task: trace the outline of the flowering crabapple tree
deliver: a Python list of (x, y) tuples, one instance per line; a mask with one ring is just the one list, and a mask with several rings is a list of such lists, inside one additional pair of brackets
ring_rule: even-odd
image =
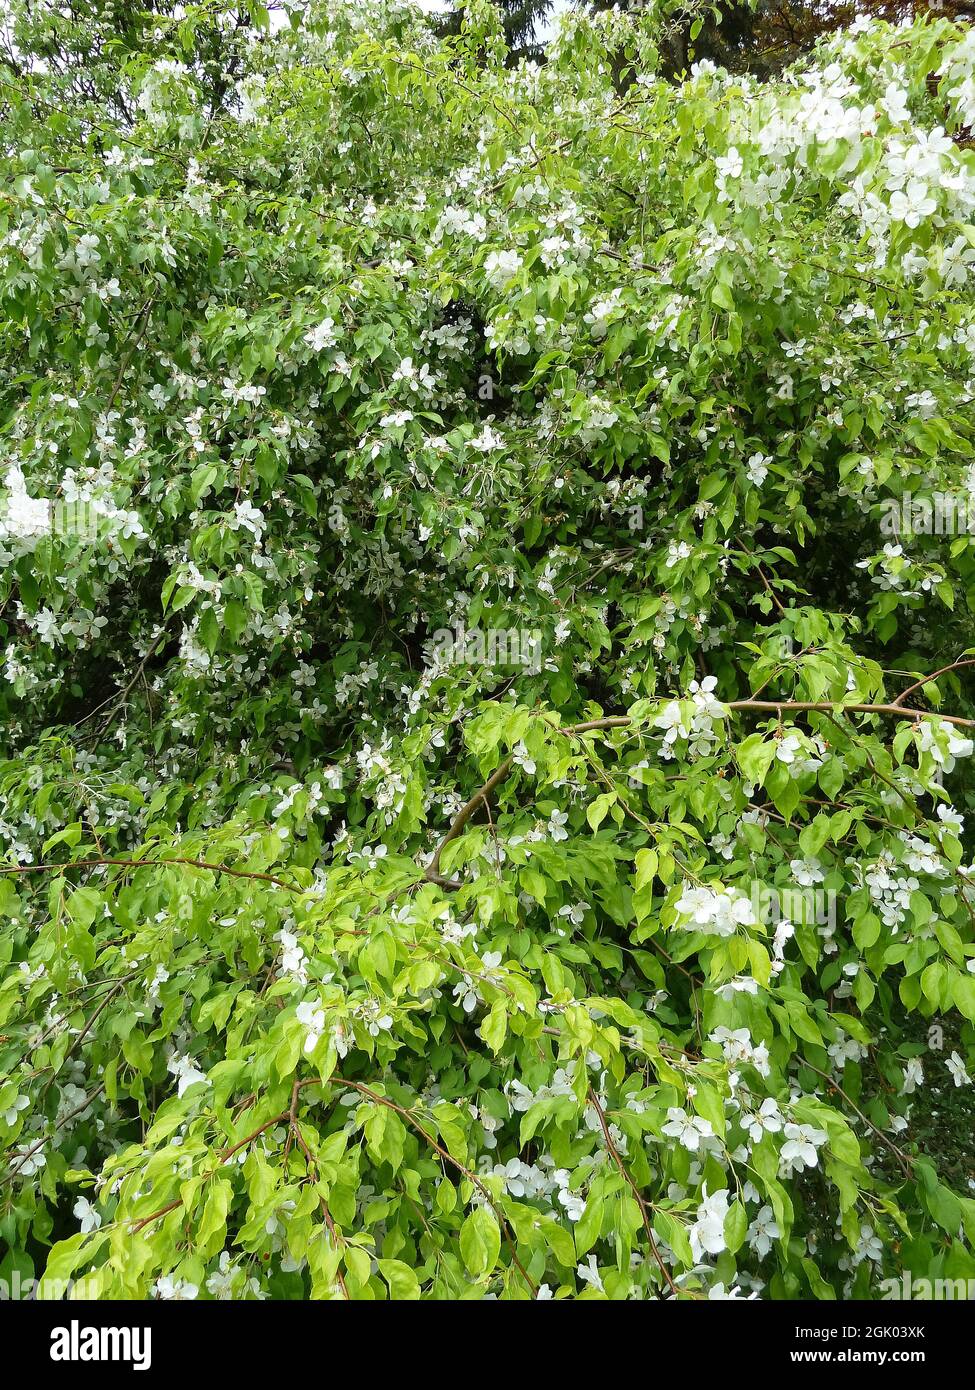
[(565, 16), (542, 65), (509, 64), (492, 6), (470, 4), (461, 34), (440, 39), (418, 7), (394, 2), (161, 6), (150, 15), (5, 2), (0, 84), (0, 717), (0, 1275), (83, 1280), (97, 1298), (649, 1299), (878, 1297), (890, 1278), (975, 1276), (975, 1196), (953, 1145), (968, 1124), (975, 1042), (973, 807), (975, 528), (922, 523), (974, 509), (975, 32), (946, 20), (858, 23), (767, 84), (699, 63), (676, 85), (657, 76), (661, 12)]

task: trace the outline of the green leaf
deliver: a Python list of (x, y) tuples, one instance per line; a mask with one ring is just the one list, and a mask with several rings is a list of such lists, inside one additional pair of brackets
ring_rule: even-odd
[(729, 1209), (725, 1217), (724, 1226), (724, 1235), (726, 1246), (731, 1253), (736, 1252), (744, 1242), (748, 1226), (748, 1219), (745, 1208), (741, 1201), (735, 1201)]
[(379, 1259), (378, 1264), (380, 1272), (388, 1284), (391, 1298), (398, 1301), (415, 1301), (421, 1298), (421, 1287), (414, 1271), (405, 1263), (396, 1259)]
[(955, 1005), (964, 1016), (971, 1021), (975, 1023), (975, 976), (954, 971), (951, 976), (950, 990), (952, 999)]
[(460, 1230), (460, 1249), (465, 1265), (472, 1277), (480, 1279), (493, 1271), (499, 1258), (501, 1239), (497, 1220), (487, 1207), (478, 1207), (466, 1218)]

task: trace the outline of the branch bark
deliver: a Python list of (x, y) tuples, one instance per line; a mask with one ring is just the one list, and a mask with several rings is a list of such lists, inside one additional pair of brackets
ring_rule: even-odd
[(43, 863), (0, 867), (0, 875), (13, 875), (40, 872), (66, 872), (70, 870), (108, 866), (117, 866), (127, 868), (152, 867), (164, 867), (168, 865), (181, 865), (241, 878), (268, 882), (289, 892), (299, 893), (305, 890), (265, 873), (237, 869), (217, 863), (181, 857), (173, 857), (166, 859), (97, 858), (59, 863)]
[[(975, 720), (928, 711), (905, 708), (899, 702), (912, 690), (961, 665), (975, 664), (974, 661), (955, 663), (905, 691), (894, 702), (881, 704), (799, 701), (769, 701), (746, 699), (724, 702), (724, 707), (731, 710), (768, 712), (780, 715), (784, 712), (819, 712), (831, 714), (847, 712), (918, 720), (930, 717), (961, 727), (975, 728)], [(447, 889), (456, 890), (463, 886), (460, 881), (446, 877), (440, 873), (441, 856), (445, 848), (461, 834), (480, 803), (487, 803), (487, 798), (509, 775), (514, 764), (513, 756), (509, 755), (458, 812), (438, 846), (424, 875), (428, 880)], [(558, 732), (568, 736), (609, 729), (630, 727), (633, 722), (629, 715), (608, 716), (559, 727)]]

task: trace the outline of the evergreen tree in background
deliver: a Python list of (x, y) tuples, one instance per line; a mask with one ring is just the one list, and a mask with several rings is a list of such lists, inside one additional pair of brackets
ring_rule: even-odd
[[(709, 60), (732, 71), (749, 72), (761, 78), (769, 78), (809, 51), (820, 37), (849, 25), (860, 13), (893, 22), (927, 14), (957, 20), (975, 19), (975, 0), (722, 0), (713, 4), (689, 2), (673, 6), (672, 15), (661, 31), (661, 72), (674, 78), (687, 71), (694, 61)], [(553, 0), (490, 0), (500, 12), (512, 62), (525, 58), (544, 61), (544, 43), (538, 41), (541, 27), (553, 11)], [(613, 9), (635, 11), (647, 8), (646, 0), (573, 0), (576, 8), (594, 11)], [(454, 12), (442, 22), (441, 33), (460, 33), (467, 0), (459, 0)]]
[[(539, 28), (553, 9), (553, 0), (491, 0), (501, 15), (505, 38), (513, 62), (525, 58), (540, 60), (544, 58), (544, 46), (538, 40)], [(445, 17), (438, 27), (441, 34), (445, 36), (460, 32), (468, 5), (464, 0), (459, 0), (453, 13)]]

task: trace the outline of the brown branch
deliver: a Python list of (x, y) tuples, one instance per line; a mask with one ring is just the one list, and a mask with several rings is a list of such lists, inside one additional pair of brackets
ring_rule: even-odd
[(482, 801), (486, 804), (487, 798), (498, 784), (507, 777), (513, 765), (513, 756), (509, 756), (502, 762), (491, 776), (465, 804), (453, 820), (446, 834), (438, 846), (426, 872), (427, 878), (437, 881), (440, 876), (440, 861), (445, 847), (460, 835), (471, 816)]
[(111, 411), (123, 381), (124, 376), (140, 343), (148, 325), (148, 317), (156, 295), (152, 295), (145, 303), (137, 319), (136, 328), (129, 346), (123, 358), (116, 378), (107, 401), (105, 409), (106, 414)]
[(78, 1114), (85, 1110), (88, 1106), (104, 1089), (104, 1083), (94, 1091), (79, 1105), (54, 1126), (51, 1132), (37, 1141), (33, 1146), (20, 1155), (21, 1162), (9, 1172), (4, 1182), (12, 1180), (29, 1159), (52, 1139), (56, 1133)]
[[(722, 703), (726, 709), (740, 711), (759, 711), (780, 714), (787, 712), (858, 713), (917, 720), (928, 717), (963, 727), (975, 727), (975, 720), (928, 711), (903, 708), (898, 702), (880, 704), (785, 700), (777, 701), (742, 699)], [(424, 876), (445, 889), (457, 890), (463, 886), (462, 882), (444, 877), (440, 872), (441, 857), (445, 847), (460, 835), (476, 809), (510, 773), (514, 765), (513, 755), (505, 758), (487, 781), (474, 793), (457, 814), (437, 848)], [(558, 727), (557, 731), (567, 736), (610, 729), (632, 727), (633, 721), (629, 715), (601, 717), (571, 725)]]
[(635, 1181), (626, 1167), (611, 1137), (604, 1112), (593, 1087), (588, 1087), (588, 1097), (596, 1112), (607, 1148), (620, 1173), (628, 1184), (638, 1205), (651, 1250), (665, 1280), (675, 1298), (679, 1296), (677, 1288), (657, 1246), (645, 1201)]
[(839, 702), (776, 701), (739, 700), (726, 702), (726, 708), (741, 710), (757, 710), (773, 712), (783, 711), (841, 713), (848, 712), (870, 714), (881, 716), (919, 719), (927, 717), (934, 718), (963, 727), (975, 727), (975, 720), (941, 714), (936, 711), (927, 711), (904, 708), (895, 703), (887, 704), (846, 704)]
[[(218, 1167), (226, 1164), (234, 1154), (260, 1136), (263, 1132), (277, 1124), (289, 1121), (291, 1112), (285, 1111), (263, 1123), (248, 1135), (223, 1152), (218, 1161)], [(136, 1234), (145, 1227), (173, 1211), (182, 1204), (182, 1196), (169, 1203), (148, 1216), (136, 1222), (131, 1229), (131, 1234)], [(207, 1174), (203, 1180), (207, 1180), (214, 1175), (215, 1170)]]
[(815, 1066), (803, 1056), (797, 1064), (807, 1067), (827, 1082), (830, 1088), (842, 1098), (846, 1103), (869, 1128), (893, 1153), (908, 1179), (913, 1176), (913, 1167), (911, 1159), (881, 1130), (864, 1114), (836, 1081), (832, 1077)]
[(759, 561), (740, 539), (738, 543), (745, 555), (751, 559), (754, 565), (766, 591), (779, 614), (783, 617), (787, 616), (786, 611), (775, 592)]
[(512, 1261), (527, 1283), (533, 1294), (537, 1294), (538, 1288), (525, 1269), (517, 1255), (515, 1239), (506, 1219), (488, 1189), (477, 1175), (449, 1153), (416, 1119), (410, 1111), (359, 1083), (334, 1076), (330, 1079), (330, 1084), (340, 1085), (358, 1091), (374, 1103), (383, 1105), (393, 1110), (424, 1138), (429, 1145), (478, 1189), (494, 1211), (504, 1237), (510, 1248)]
[[(346, 1243), (338, 1234), (325, 1197), (320, 1195), (321, 1210), (335, 1248), (340, 1252)], [(350, 1301), (350, 1295), (341, 1269), (336, 1267), (336, 1276), (342, 1293), (345, 1300)], [(303, 1140), (299, 1139), (303, 1149), (308, 1152)]]
[(52, 1073), (45, 1086), (42, 1098), (46, 1095), (56, 1077), (70, 1058), (77, 1050), (94, 1025), (101, 1014), (111, 1001), (124, 987), (127, 982), (134, 977), (131, 973), (114, 983), (105, 994), (85, 1023), (77, 1036), (70, 1045), (60, 1064)]
[(304, 890), (266, 873), (236, 869), (226, 865), (183, 857), (172, 857), (163, 860), (145, 859), (100, 858), (60, 863), (45, 863), (0, 867), (0, 875), (40, 872), (65, 872), (70, 870), (106, 866), (118, 866), (128, 868), (151, 867), (165, 867), (169, 865), (181, 865), (247, 879), (254, 879), (271, 883), (289, 892), (300, 893)]
[[(288, 1114), (290, 1134), (295, 1138), (305, 1157), (311, 1172), (318, 1181), (318, 1169), (317, 1164), (301, 1132), (297, 1116), (298, 1103), (303, 1083), (297, 1080), (293, 1084), (291, 1102)], [(345, 1245), (344, 1239), (338, 1234), (325, 1197), (319, 1194), (322, 1213), (333, 1244), (340, 1255)], [(344, 1299), (349, 1302), (350, 1296), (341, 1269), (336, 1267), (336, 1276)]]
[(900, 693), (893, 702), (893, 706), (900, 706), (906, 697), (927, 684), (931, 683), (942, 675), (960, 668), (975, 665), (975, 659), (963, 659), (943, 667), (934, 673), (912, 684)]
[(93, 708), (78, 721), (79, 726), (85, 723), (106, 706), (113, 705), (99, 731), (99, 738), (105, 733), (115, 713), (116, 708), (123, 704), (128, 695), (140, 678), (144, 678), (145, 667), (167, 634), (167, 623), (164, 623), (152, 641), (130, 681), (115, 695), (108, 697)]

